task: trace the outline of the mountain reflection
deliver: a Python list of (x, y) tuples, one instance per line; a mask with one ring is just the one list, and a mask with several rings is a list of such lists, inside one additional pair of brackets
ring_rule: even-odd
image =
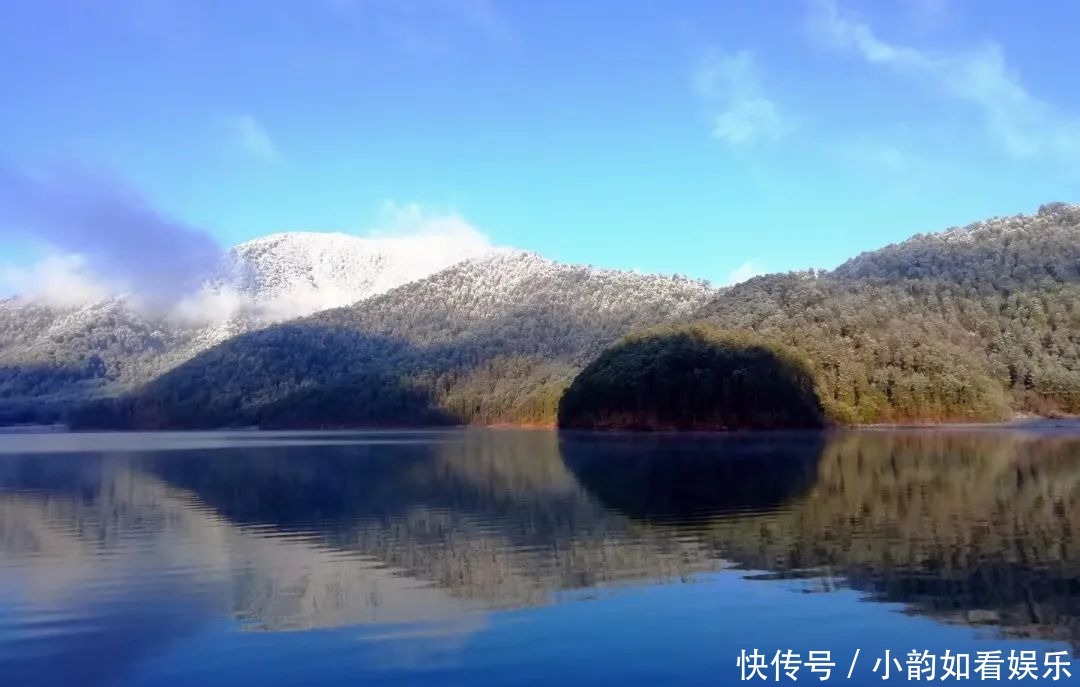
[(445, 432), (215, 437), (162, 451), (151, 439), (140, 449), (0, 455), (0, 570), (6, 587), (17, 590), (17, 607), (81, 609), (96, 616), (96, 641), (138, 652), (141, 646), (171, 640), (225, 614), (252, 630), (276, 631), (370, 624), (437, 623), (451, 634), (472, 632), (490, 610), (550, 603), (563, 591), (634, 581), (673, 580), (734, 565), (761, 579), (813, 578), (822, 590), (843, 584), (942, 621), (995, 626), (1003, 633), (1066, 640), (1080, 647), (1080, 509), (1080, 439), (1002, 431), (873, 431), (820, 434), (648, 437), (470, 430)]

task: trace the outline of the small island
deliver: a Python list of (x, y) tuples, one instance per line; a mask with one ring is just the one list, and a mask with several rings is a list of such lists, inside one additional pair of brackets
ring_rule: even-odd
[(690, 430), (748, 429), (814, 429), (824, 425), (824, 415), (809, 364), (787, 347), (749, 333), (731, 332), (700, 324), (651, 328), (630, 335), (603, 352), (574, 379), (558, 406), (558, 425), (568, 429)]

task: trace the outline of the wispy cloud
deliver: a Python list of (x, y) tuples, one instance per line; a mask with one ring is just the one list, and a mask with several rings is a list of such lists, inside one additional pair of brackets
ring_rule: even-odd
[(227, 117), (226, 122), (230, 135), (235, 145), (251, 156), (261, 161), (270, 163), (279, 160), (279, 153), (276, 145), (265, 127), (253, 116), (249, 114), (241, 114)]
[(793, 129), (793, 123), (765, 93), (753, 54), (745, 49), (731, 55), (712, 49), (698, 63), (693, 75), (694, 91), (705, 104), (712, 128), (711, 136), (732, 146), (752, 145), (763, 142), (775, 142), (785, 137)]
[(419, 203), (413, 202), (404, 203), (386, 199), (380, 207), (375, 225), (364, 233), (374, 238), (407, 237), (424, 237), (441, 236), (474, 239), (479, 243), (489, 245), (488, 238), (460, 214), (452, 211), (444, 212), (433, 212)]
[(13, 293), (22, 298), (55, 307), (75, 307), (103, 300), (115, 294), (116, 287), (91, 274), (84, 257), (74, 254), (51, 254), (30, 266), (10, 265), (0, 265), (0, 293)]
[(899, 75), (927, 83), (946, 95), (973, 108), (979, 115), (987, 135), (1009, 153), (1018, 157), (1050, 156), (1073, 157), (1080, 152), (1080, 119), (1060, 113), (1050, 104), (1029, 92), (1016, 72), (1008, 65), (1001, 47), (991, 41), (970, 49), (930, 51), (888, 42), (877, 35), (870, 26), (842, 13), (833, 0), (818, 0), (813, 5), (811, 24), (812, 30), (834, 48), (856, 54), (868, 63), (887, 67)]
[(45, 246), (54, 258), (15, 278), (24, 280), (23, 288), (53, 294), (69, 288), (96, 297), (107, 282), (110, 289), (122, 289), (147, 307), (168, 307), (203, 278), (207, 271), (214, 268), (222, 254), (219, 244), (206, 232), (159, 213), (134, 191), (109, 176), (83, 170), (58, 172), (42, 177), (0, 165), (0, 238)]
[(726, 277), (725, 284), (731, 286), (746, 281), (756, 276), (766, 274), (767, 270), (756, 260), (749, 260), (734, 268)]

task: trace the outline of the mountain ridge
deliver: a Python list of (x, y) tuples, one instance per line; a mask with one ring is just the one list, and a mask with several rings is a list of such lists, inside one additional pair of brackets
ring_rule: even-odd
[[(323, 424), (340, 426), (365, 417), (377, 424), (395, 416), (365, 389), (380, 388), (402, 408), (400, 419), (437, 417), (449, 422), (551, 424), (560, 395), (576, 372), (604, 349), (635, 329), (666, 323), (705, 321), (725, 329), (746, 330), (797, 348), (814, 361), (814, 371), (830, 420), (844, 422), (910, 421), (928, 419), (993, 419), (1014, 412), (1080, 412), (1080, 206), (1048, 203), (1036, 214), (997, 218), (962, 227), (937, 234), (917, 234), (903, 242), (854, 257), (835, 270), (766, 275), (723, 289), (680, 276), (650, 275), (555, 262), (528, 251), (494, 249), (377, 294), (282, 323), (250, 327), (242, 323), (220, 336), (200, 329), (176, 346), (168, 331), (146, 326), (139, 333), (159, 349), (153, 374), (116, 380), (104, 395), (125, 394), (125, 404), (154, 408), (155, 426), (219, 426), (225, 424), (320, 426), (314, 408), (344, 408)], [(0, 399), (14, 397), (11, 372), (0, 354)], [(199, 389), (209, 378), (220, 380), (221, 402)], [(77, 365), (94, 366), (95, 351), (83, 351)], [(0, 344), (11, 341), (10, 329), (0, 325)], [(244, 385), (231, 383), (236, 376), (251, 377)]]

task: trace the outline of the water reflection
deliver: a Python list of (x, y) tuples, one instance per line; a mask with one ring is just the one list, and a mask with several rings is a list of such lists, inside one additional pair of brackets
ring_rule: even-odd
[(1006, 634), (1062, 640), (1080, 648), (1080, 509), (1080, 437), (999, 431), (873, 432), (678, 438), (498, 431), (454, 431), (427, 433), (176, 435), (122, 439), (114, 451), (102, 435), (76, 452), (70, 438), (37, 438), (33, 447), (6, 445), (0, 465), (0, 671), (43, 683), (77, 667), (85, 684), (107, 683), (117, 670), (226, 619), (256, 632), (387, 625), (386, 637), (418, 624), (445, 640), (479, 631), (492, 610), (560, 603), (564, 592), (638, 581), (671, 581), (734, 565), (756, 579), (805, 578), (807, 591), (849, 587), (940, 621), (993, 627)]
[(580, 481), (607, 506), (637, 519), (693, 526), (703, 520), (723, 518), (750, 512), (772, 512), (799, 498), (814, 482), (826, 436), (816, 432), (776, 433), (722, 435), (653, 435), (578, 433), (565, 433), (560, 443), (564, 462)]
[[(769, 452), (766, 439), (718, 440), (715, 457), (706, 455), (702, 443), (644, 454), (632, 443), (609, 443), (601, 453), (566, 446), (566, 460), (589, 489), (613, 507), (644, 523), (662, 527), (665, 515), (680, 514), (675, 531), (691, 530), (711, 554), (750, 570), (769, 572), (758, 579), (807, 578), (821, 582), (807, 589), (829, 589), (841, 584), (868, 592), (874, 599), (909, 604), (909, 610), (949, 622), (1000, 627), (1008, 635), (1060, 640), (1080, 648), (1080, 442), (1074, 437), (991, 430), (949, 431), (864, 431), (831, 435), (814, 461), (814, 475), (808, 479), (804, 451), (812, 445), (796, 438), (783, 451)], [(684, 509), (666, 512), (656, 508), (689, 489), (694, 493), (695, 517), (686, 519)], [(782, 457), (754, 462), (753, 455), (762, 450)], [(664, 464), (657, 456), (677, 454), (674, 465)]]
[(996, 625), (1012, 634), (1064, 640), (1080, 648), (1080, 443), (1072, 439), (989, 432), (943, 434), (902, 433), (843, 435), (828, 444), (820, 462), (816, 485), (806, 498), (791, 504), (767, 522), (716, 522), (709, 536), (721, 552), (750, 567), (782, 571), (831, 568), (855, 587), (873, 592), (879, 599), (909, 603), (912, 610), (951, 622)]

